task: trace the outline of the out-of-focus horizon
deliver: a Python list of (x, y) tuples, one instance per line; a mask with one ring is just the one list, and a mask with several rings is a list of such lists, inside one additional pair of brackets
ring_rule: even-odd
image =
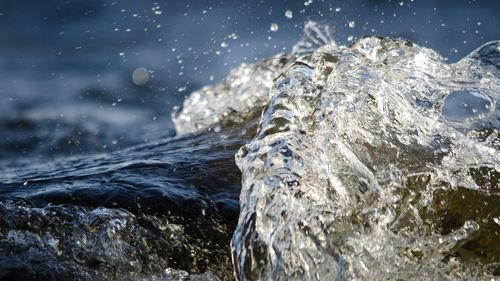
[(107, 151), (145, 142), (174, 134), (170, 118), (171, 109), (193, 90), (220, 80), (233, 68), (241, 63), (257, 61), (280, 52), (288, 52), (301, 35), (304, 22), (314, 20), (332, 27), (334, 39), (341, 43), (347, 43), (365, 35), (402, 37), (438, 51), (451, 62), (455, 62), (485, 42), (499, 38), (500, 2), (484, 1), (423, 1), (419, 0), (383, 1), (367, 0), (345, 1), (149, 1), (81, 0), (77, 1), (21, 0), (0, 5), (0, 117), (0, 158), (45, 157)]

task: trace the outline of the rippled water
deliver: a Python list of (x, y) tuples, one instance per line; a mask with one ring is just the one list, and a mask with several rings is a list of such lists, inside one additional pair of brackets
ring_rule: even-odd
[(406, 40), (377, 37), (365, 37), (348, 46), (336, 44), (326, 27), (310, 22), (305, 27), (304, 36), (290, 54), (281, 54), (259, 63), (241, 65), (219, 84), (205, 87), (191, 94), (172, 116), (178, 136), (114, 152), (41, 163), (27, 159), (3, 167), (0, 179), (0, 279), (11, 280), (218, 280), (258, 280), (443, 280), (495, 279), (500, 275), (500, 152), (500, 43), (496, 41), (485, 44), (457, 63), (449, 64), (437, 53)]
[(0, 178), (1, 188), (0, 199), (0, 278), (7, 280), (82, 280), (134, 280), (143, 278), (164, 280), (167, 276), (180, 275), (172, 269), (183, 269), (193, 273), (215, 274), (222, 279), (230, 279), (233, 273), (230, 257), (229, 242), (237, 220), (241, 174), (234, 164), (234, 153), (250, 137), (235, 131), (223, 134), (203, 133), (169, 139), (111, 153), (44, 164), (20, 163), (18, 167), (4, 170)]

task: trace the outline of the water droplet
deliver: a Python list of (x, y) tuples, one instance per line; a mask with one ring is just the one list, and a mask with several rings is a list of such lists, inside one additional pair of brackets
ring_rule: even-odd
[(272, 23), (270, 27), (270, 29), (273, 33), (274, 32), (278, 31), (279, 27), (278, 24), (274, 23)]
[(348, 24), (349, 28), (354, 28), (355, 26), (355, 21), (349, 21)]
[(293, 17), (293, 12), (291, 10), (287, 10), (285, 13), (285, 17), (288, 19), (292, 19)]
[(150, 75), (149, 70), (143, 67), (138, 67), (140, 68), (135, 69), (132, 75), (132, 79), (134, 84), (138, 85), (138, 86), (146, 84), (150, 79)]

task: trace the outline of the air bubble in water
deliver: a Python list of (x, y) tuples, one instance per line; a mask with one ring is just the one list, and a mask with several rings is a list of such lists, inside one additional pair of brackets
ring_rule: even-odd
[(285, 13), (285, 17), (288, 19), (292, 19), (293, 17), (293, 12), (291, 10), (287, 10)]
[(354, 28), (355, 26), (355, 21), (349, 21), (348, 24), (349, 28)]
[(444, 117), (452, 121), (463, 121), (467, 119), (479, 117), (480, 114), (488, 112), (488, 108), (491, 106), (491, 102), (490, 98), (481, 93), (475, 91), (461, 90), (459, 91), (453, 91), (445, 98), (442, 110)]

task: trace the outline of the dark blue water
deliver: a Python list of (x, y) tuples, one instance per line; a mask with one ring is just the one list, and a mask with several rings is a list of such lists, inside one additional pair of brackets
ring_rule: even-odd
[(232, 278), (232, 270), (228, 244), (237, 220), (241, 176), (233, 160), (235, 150), (244, 143), (244, 137), (230, 132), (226, 135), (194, 134), (183, 138), (171, 138), (109, 153), (61, 159), (46, 163), (28, 161), (2, 168), (0, 204), (0, 249), (0, 280), (135, 280), (143, 276), (149, 280), (169, 268), (183, 269), (193, 273), (213, 272), (222, 279)]
[[(23, 0), (0, 3), (0, 280), (119, 280), (161, 275), (165, 268), (181, 269), (193, 273), (212, 272), (223, 280), (232, 278), (229, 242), (238, 218), (241, 175), (234, 163), (234, 153), (252, 138), (257, 117), (246, 123), (247, 135), (240, 134), (242, 127), (226, 126), (222, 135), (205, 132), (177, 137), (170, 117), (172, 109), (194, 90), (220, 80), (233, 68), (243, 63), (255, 62), (280, 52), (289, 52), (293, 44), (301, 37), (304, 21), (311, 19), (330, 25), (337, 42), (345, 43), (365, 35), (403, 37), (438, 51), (451, 62), (458, 60), (483, 43), (499, 38), (500, 1), (375, 1), (216, 1)], [(140, 67), (147, 69), (149, 78), (143, 84), (133, 80), (133, 72)], [(284, 16), (287, 9), (294, 15), (290, 18)], [(279, 27), (276, 31), (270, 30), (273, 22)]]
[[(29, 1), (3, 2), (0, 7), (0, 52), (2, 56), (0, 63), (0, 131), (0, 158), (5, 159), (18, 159), (22, 157), (49, 157), (115, 150), (173, 135), (170, 117), (172, 106), (180, 104), (184, 96), (197, 88), (221, 80), (230, 69), (244, 62), (252, 62), (280, 52), (290, 51), (291, 46), (300, 38), (304, 21), (309, 19), (326, 23), (333, 27), (335, 40), (345, 44), (349, 36), (358, 37), (370, 34), (382, 36), (403, 37), (437, 50), (451, 61), (456, 61), (483, 43), (497, 38), (500, 7), (495, 1), (314, 1), (306, 6), (303, 1), (135, 1)], [(136, 86), (132, 80), (132, 72), (139, 67), (150, 69), (152, 78), (143, 86)], [(275, 32), (269, 31), (273, 22), (280, 28)], [(290, 20), (284, 15), (289, 9), (293, 16)]]

